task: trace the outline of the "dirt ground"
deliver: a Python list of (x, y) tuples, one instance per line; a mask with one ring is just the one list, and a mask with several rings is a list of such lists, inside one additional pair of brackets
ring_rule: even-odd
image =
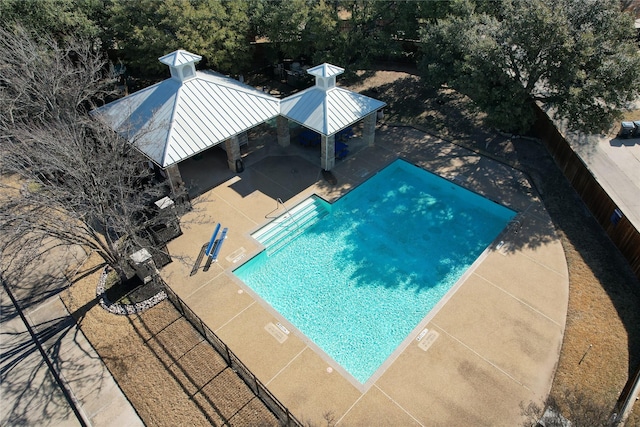
[[(481, 115), (472, 110), (467, 99), (452, 91), (429, 91), (421, 88), (419, 78), (409, 68), (382, 69), (359, 73), (360, 80), (349, 85), (339, 80), (338, 84), (385, 101), (385, 123), (412, 124), (442, 138), (471, 148), (519, 167), (528, 173), (540, 193), (561, 237), (569, 269), (570, 285), (569, 309), (563, 346), (551, 394), (562, 403), (571, 391), (579, 390), (587, 401), (609, 408), (613, 407), (629, 376), (640, 365), (640, 285), (625, 261), (584, 207), (540, 143), (527, 139), (510, 139), (484, 128)], [(245, 396), (247, 412), (229, 410), (222, 405), (210, 404), (201, 393), (199, 375), (214, 376), (208, 363), (216, 355), (207, 355), (207, 364), (197, 362), (202, 356), (173, 360), (166, 349), (174, 347), (189, 355), (188, 349), (200, 347), (202, 340), (188, 331), (179, 319), (179, 315), (167, 301), (142, 315), (125, 317), (111, 315), (96, 305), (95, 290), (98, 274), (89, 264), (63, 298), (69, 309), (75, 314), (83, 330), (147, 425), (214, 425), (236, 413), (237, 425), (263, 423), (269, 425), (274, 421), (269, 418), (243, 418), (244, 415), (255, 417), (260, 416), (259, 404)], [(627, 425), (640, 425), (637, 409)], [(570, 417), (570, 404), (563, 408)], [(245, 391), (228, 392), (244, 396)], [(280, 89), (274, 83), (272, 93)]]
[[(531, 178), (555, 224), (563, 244), (569, 272), (570, 290), (567, 321), (562, 350), (551, 394), (569, 418), (575, 406), (596, 406), (609, 414), (628, 379), (640, 365), (640, 284), (625, 260), (594, 219), (556, 166), (546, 150), (539, 142), (526, 138), (504, 138), (483, 126), (483, 116), (474, 111), (467, 99), (452, 91), (431, 92), (420, 88), (419, 77), (410, 69), (393, 71), (384, 70), (362, 73), (364, 80), (349, 87), (354, 90), (373, 96), (388, 103), (383, 120), (387, 123), (403, 123), (416, 125), (434, 135), (471, 148), (524, 170)], [(627, 422), (628, 426), (640, 426), (640, 410), (636, 409)], [(639, 111), (625, 113), (625, 118), (636, 117)]]
[(157, 306), (138, 315), (122, 316), (110, 314), (99, 305), (96, 296), (96, 285), (101, 273), (98, 257), (93, 254), (85, 264), (71, 287), (61, 294), (61, 298), (80, 326), (83, 332), (92, 344), (143, 421), (148, 426), (278, 426), (278, 421), (274, 416), (215, 351), (169, 301), (163, 301)]

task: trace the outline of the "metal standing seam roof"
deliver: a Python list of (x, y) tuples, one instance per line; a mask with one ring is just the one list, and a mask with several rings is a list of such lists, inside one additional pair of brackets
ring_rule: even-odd
[[(208, 71), (197, 71), (195, 77), (183, 82), (172, 78), (146, 88), (94, 110), (93, 114), (100, 117), (119, 133), (135, 144), (138, 149), (163, 168), (179, 162), (277, 116), (279, 112), (280, 100), (252, 87), (220, 74)], [(193, 57), (185, 58), (174, 54), (172, 58), (162, 57), (179, 65), (198, 59)]]
[(328, 63), (324, 63), (317, 66), (308, 69), (306, 73), (319, 77), (329, 77), (336, 76), (342, 74), (345, 70), (342, 68)]
[(339, 87), (335, 87), (325, 90), (314, 86), (284, 99), (280, 103), (280, 114), (289, 119), (326, 136), (330, 136), (362, 119), (371, 113), (384, 107), (387, 103)]
[(308, 69), (307, 73), (316, 77), (316, 85), (299, 93), (283, 99), (280, 104), (280, 111), (281, 115), (310, 129), (327, 136), (332, 135), (363, 118), (386, 105), (384, 102), (335, 86), (335, 78), (344, 72), (343, 68), (328, 63), (324, 63)]
[(180, 49), (169, 54), (163, 56), (159, 58), (160, 62), (167, 65), (171, 67), (177, 67), (189, 63), (193, 63), (198, 62), (203, 58), (199, 55), (197, 55), (184, 50)]

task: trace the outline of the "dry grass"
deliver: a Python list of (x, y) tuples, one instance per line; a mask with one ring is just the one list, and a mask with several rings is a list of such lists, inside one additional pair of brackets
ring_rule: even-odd
[[(432, 130), (434, 134), (452, 141), (474, 146), (496, 157), (519, 162), (531, 175), (559, 232), (565, 251), (570, 277), (569, 307), (563, 346), (551, 394), (561, 401), (567, 390), (582, 390), (589, 400), (608, 407), (613, 406), (629, 375), (640, 363), (640, 287), (625, 261), (591, 217), (541, 145), (527, 140), (503, 141), (482, 126), (482, 116), (470, 110), (468, 100), (451, 91), (430, 92), (421, 90), (417, 76), (400, 71), (367, 72), (352, 88), (386, 101), (389, 105), (385, 110), (385, 122), (413, 123)], [(79, 321), (81, 327), (147, 425), (202, 425), (217, 424), (235, 411), (234, 423), (238, 425), (274, 424), (259, 402), (252, 398), (239, 412), (236, 402), (251, 398), (241, 386), (231, 391), (226, 386), (238, 379), (217, 362), (215, 352), (193, 333), (168, 301), (140, 316), (122, 317), (109, 314), (96, 305), (95, 292), (97, 273), (90, 271), (97, 261), (92, 259), (85, 272), (62, 298)], [(638, 414), (633, 414), (628, 425), (640, 425)]]
[(110, 314), (98, 305), (95, 293), (100, 271), (95, 269), (99, 262), (98, 256), (92, 256), (83, 267), (74, 283), (62, 296), (63, 301), (82, 329), (145, 424), (149, 426), (164, 426), (257, 425), (274, 426), (279, 425), (274, 416), (252, 393), (243, 381), (227, 366), (225, 362), (173, 306), (170, 302), (166, 301), (140, 315), (130, 316), (118, 316)]
[[(491, 143), (500, 140), (481, 124), (483, 117), (472, 110), (470, 100), (450, 91), (430, 93), (420, 88), (418, 76), (400, 72), (379, 71), (362, 74), (364, 80), (350, 87), (386, 101), (389, 105), (385, 110), (385, 122), (410, 123), (421, 127), (442, 138), (474, 148), (501, 159), (519, 163), (532, 177), (557, 228), (565, 251), (570, 281), (568, 314), (562, 349), (551, 393), (561, 404), (569, 392), (579, 391), (584, 400), (606, 408), (613, 408), (624, 385), (640, 364), (640, 285), (625, 260), (587, 210), (541, 144), (524, 139), (499, 143)], [(626, 425), (640, 425), (640, 411), (636, 410)], [(626, 113), (625, 119), (640, 119), (640, 111)], [(570, 416), (566, 405), (562, 408)]]
[(536, 172), (535, 176), (544, 176), (545, 180), (538, 180), (537, 184), (541, 191), (545, 205), (557, 228), (565, 251), (570, 281), (568, 314), (562, 349), (551, 393), (560, 404), (568, 391), (579, 390), (589, 402), (611, 409), (614, 405), (627, 380), (640, 365), (640, 287), (628, 264), (584, 206), (566, 180), (548, 158), (525, 162), (528, 170)]
[(635, 121), (640, 120), (640, 110), (633, 110), (635, 111), (624, 112), (622, 120), (625, 121)]

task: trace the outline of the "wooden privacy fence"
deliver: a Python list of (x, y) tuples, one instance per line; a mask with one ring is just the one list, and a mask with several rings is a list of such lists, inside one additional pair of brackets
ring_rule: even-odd
[[(543, 142), (557, 164), (590, 211), (629, 263), (636, 276), (640, 279), (640, 234), (594, 177), (580, 157), (576, 154), (548, 116), (540, 107), (534, 104), (537, 116), (534, 131)], [(614, 419), (615, 425), (622, 421), (632, 406), (634, 398), (632, 393), (640, 380), (640, 368), (628, 380), (614, 408)]]
[(600, 185), (582, 160), (573, 150), (551, 120), (543, 110), (534, 104), (537, 116), (534, 131), (543, 142), (557, 164), (590, 211), (629, 263), (636, 276), (640, 279), (640, 233), (628, 219), (607, 193)]
[(226, 361), (227, 365), (235, 371), (252, 391), (275, 415), (279, 422), (283, 426), (302, 427), (302, 425), (289, 411), (251, 372), (214, 332), (206, 325), (201, 320), (180, 298), (165, 282), (164, 288), (168, 298), (178, 310), (200, 333), (213, 347), (222, 357)]

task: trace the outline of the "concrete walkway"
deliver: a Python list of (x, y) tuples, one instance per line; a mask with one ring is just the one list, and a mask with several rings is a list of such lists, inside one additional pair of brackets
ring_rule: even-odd
[[(567, 130), (566, 123), (555, 121), (556, 125), (574, 150), (580, 157), (606, 192), (620, 208), (623, 213), (636, 228), (640, 231), (640, 138), (620, 138), (597, 134), (586, 134)], [(640, 99), (632, 105), (631, 109), (640, 110)]]
[[(611, 137), (607, 135), (587, 134), (567, 130), (566, 122), (554, 120), (556, 126), (582, 160), (598, 182), (636, 229), (640, 231), (640, 138), (627, 138)], [(629, 401), (630, 405), (623, 409), (622, 419), (628, 415), (640, 395), (640, 383), (636, 383), (632, 390)], [(640, 111), (640, 98), (629, 106), (629, 110), (635, 110)]]
[(0, 342), (0, 370), (2, 374), (0, 388), (2, 403), (0, 407), (0, 425), (65, 426), (87, 425), (104, 426), (140, 426), (144, 425), (118, 386), (102, 361), (80, 330), (57, 294), (68, 285), (63, 271), (81, 255), (76, 251), (66, 251), (58, 248), (50, 253), (48, 259), (56, 262), (41, 262), (18, 277), (6, 271), (3, 276), (22, 309), (28, 322), (62, 380), (79, 410), (79, 418), (73, 411), (35, 344), (34, 340), (3, 287), (0, 291), (1, 315)]
[[(199, 181), (201, 188), (213, 188), (195, 201), (198, 210), (185, 216), (184, 235), (168, 244), (171, 255), (195, 258), (202, 244), (206, 242), (216, 221), (230, 229), (218, 260), (209, 270), (190, 275), (192, 266), (174, 262), (160, 272), (170, 286), (299, 420), (317, 425), (333, 422), (347, 426), (392, 425), (435, 425), (512, 426), (522, 424), (520, 404), (539, 403), (548, 395), (560, 352), (568, 305), (568, 275), (563, 250), (547, 213), (523, 174), (506, 166), (410, 128), (389, 128), (379, 131), (375, 147), (357, 147), (357, 139), (350, 142), (352, 154), (332, 170), (339, 183), (333, 186), (323, 180), (318, 162), (319, 154), (294, 145), (284, 148), (268, 141), (245, 158), (246, 170), (241, 174), (231, 174), (215, 185), (206, 183), (215, 154), (181, 168), (184, 178)], [(289, 208), (314, 193), (332, 202), (399, 157), (516, 210), (522, 228), (503, 232), (438, 306), (430, 312), (366, 384), (357, 383), (347, 372), (233, 275), (232, 271), (262, 249), (250, 235), (273, 217), (280, 197)], [(290, 333), (286, 334), (276, 325), (283, 324)]]

